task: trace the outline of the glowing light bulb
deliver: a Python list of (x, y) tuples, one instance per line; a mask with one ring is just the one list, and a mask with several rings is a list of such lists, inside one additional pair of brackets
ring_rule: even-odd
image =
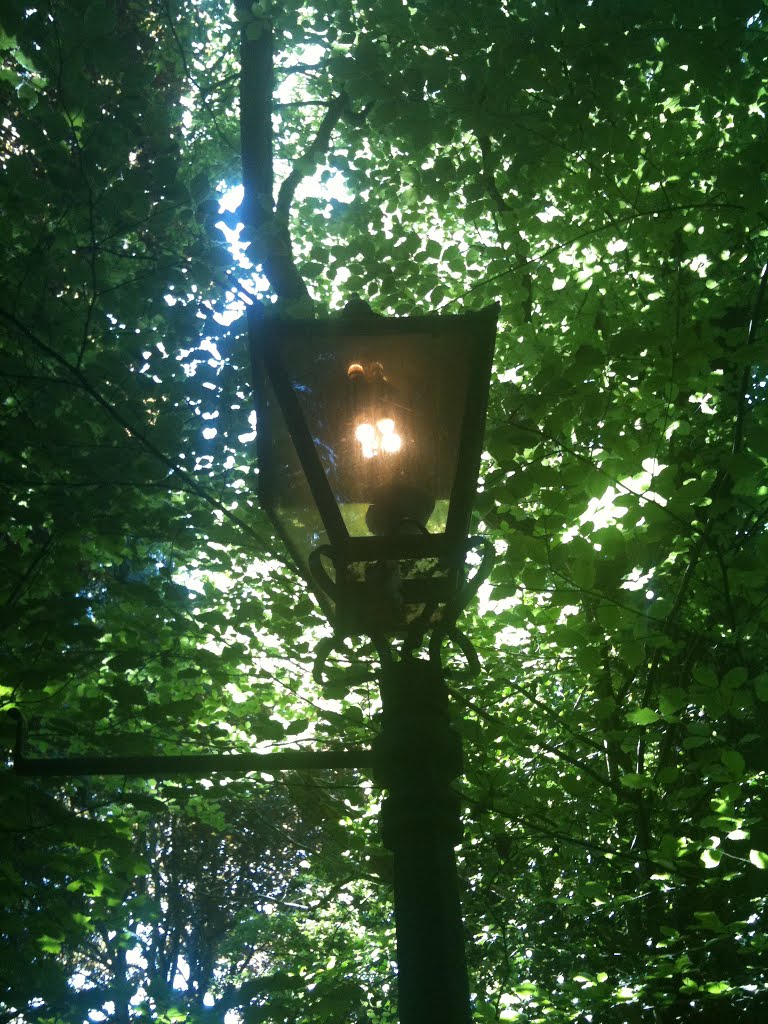
[(374, 444), (376, 439), (376, 430), (370, 423), (361, 423), (356, 427), (355, 434), (356, 439), (362, 444)]
[(388, 454), (392, 454), (400, 450), (402, 443), (402, 439), (395, 431), (395, 424), (393, 420), (389, 418), (385, 418), (377, 421), (377, 426), (380, 436), (380, 444), (381, 450)]
[(373, 425), (366, 423), (361, 423), (356, 427), (355, 434), (356, 440), (361, 444), (361, 452), (364, 458), (369, 459), (374, 457), (378, 452), (378, 439), (376, 430)]
[(366, 422), (358, 424), (355, 429), (355, 437), (361, 447), (361, 453), (365, 459), (370, 459), (381, 453), (392, 454), (400, 450), (402, 446), (402, 438), (396, 433), (394, 420), (390, 418), (382, 418), (376, 422), (375, 426)]

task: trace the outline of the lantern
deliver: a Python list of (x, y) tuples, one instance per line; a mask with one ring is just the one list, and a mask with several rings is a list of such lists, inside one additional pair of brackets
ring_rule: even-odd
[(259, 318), (252, 309), (249, 324), (256, 404), (259, 498), (298, 568), (313, 590), (338, 635), (390, 635), (423, 632), (436, 622), (462, 585), (472, 504), (477, 484), (498, 310), (496, 306), (474, 313), (397, 318), (380, 317), (366, 310), (326, 319), (295, 321)]

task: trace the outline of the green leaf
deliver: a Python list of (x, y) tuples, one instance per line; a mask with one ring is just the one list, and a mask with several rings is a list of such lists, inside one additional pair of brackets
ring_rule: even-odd
[(694, 917), (699, 925), (702, 929), (718, 932), (722, 932), (724, 928), (723, 924), (718, 915), (712, 911), (694, 911)]
[(708, 869), (712, 869), (718, 866), (722, 858), (722, 851), (714, 848), (709, 848), (702, 851), (700, 858), (704, 865)]
[(631, 712), (628, 712), (625, 716), (628, 721), (634, 724), (641, 725), (648, 725), (657, 721), (659, 717), (657, 713), (650, 708), (641, 708)]
[(728, 769), (732, 776), (739, 779), (743, 778), (746, 765), (744, 757), (738, 751), (730, 750), (726, 750), (721, 755), (721, 761)]
[(427, 242), (424, 253), (427, 260), (439, 260), (442, 250), (441, 246), (435, 239), (429, 239)]
[(60, 954), (63, 943), (62, 939), (43, 934), (38, 939), (38, 944), (43, 952), (55, 954)]
[(619, 780), (622, 785), (630, 789), (644, 789), (651, 787), (651, 781), (647, 776), (636, 773), (626, 773), (621, 775)]
[(598, 618), (600, 623), (609, 630), (614, 629), (620, 625), (623, 619), (623, 614), (621, 609), (612, 605), (602, 605), (598, 611)]
[(671, 687), (662, 691), (659, 700), (659, 708), (662, 715), (672, 715), (685, 707), (688, 702), (688, 695), (685, 690), (679, 687)]
[(718, 677), (711, 667), (700, 663), (694, 666), (692, 674), (695, 680), (703, 686), (707, 688), (715, 688), (718, 684)]
[(768, 854), (764, 852), (755, 849), (751, 849), (749, 853), (749, 860), (755, 867), (761, 870), (768, 868)]
[(632, 668), (636, 668), (637, 666), (641, 665), (646, 657), (646, 649), (644, 644), (639, 641), (631, 640), (627, 640), (620, 645), (620, 655), (625, 662)]
[(713, 995), (723, 995), (732, 991), (732, 987), (727, 981), (720, 981), (718, 982), (711, 982), (706, 985), (706, 991)]
[(309, 719), (305, 718), (301, 718), (288, 724), (285, 730), (286, 735), (295, 735), (300, 734), (306, 731), (310, 723)]
[(733, 841), (738, 841), (750, 838), (749, 837), (749, 833), (740, 828), (738, 829), (734, 829), (727, 833), (727, 838)]
[(768, 672), (762, 672), (754, 680), (755, 691), (758, 699), (764, 702), (768, 702)]
[(735, 667), (727, 672), (721, 681), (721, 685), (728, 689), (733, 689), (739, 687), (745, 683), (749, 677), (749, 673), (747, 669), (743, 667)]

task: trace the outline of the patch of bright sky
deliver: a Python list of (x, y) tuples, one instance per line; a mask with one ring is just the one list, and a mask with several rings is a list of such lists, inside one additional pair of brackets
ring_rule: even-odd
[(521, 628), (511, 626), (507, 626), (500, 631), (496, 636), (495, 644), (497, 648), (504, 647), (516, 647), (526, 645), (530, 640), (530, 634), (528, 630)]
[(536, 216), (541, 222), (546, 223), (550, 222), (556, 218), (564, 216), (564, 215), (555, 205), (547, 206), (544, 211), (537, 213)]
[(717, 410), (712, 404), (715, 400), (711, 393), (699, 393), (689, 396), (689, 402), (698, 405), (701, 412), (707, 415), (715, 415)]
[(644, 574), (640, 568), (634, 568), (628, 576), (626, 580), (621, 584), (621, 588), (633, 591), (641, 589), (651, 580), (655, 572), (653, 568)]
[[(615, 503), (627, 494), (640, 495), (645, 501), (663, 506), (667, 505), (667, 498), (651, 489), (653, 480), (667, 467), (652, 458), (642, 461), (642, 471), (634, 476), (624, 478), (614, 486), (610, 484), (601, 496), (591, 499), (585, 511), (579, 518), (579, 524), (592, 522), (594, 532), (613, 525), (627, 513), (626, 507)], [(572, 527), (563, 538), (564, 543), (578, 533), (578, 527)], [(600, 551), (600, 545), (596, 544), (596, 549)]]
[(711, 262), (706, 254), (702, 253), (695, 256), (689, 263), (690, 269), (698, 274), (700, 278), (707, 278), (707, 269), (711, 266)]
[[(175, 976), (173, 982), (173, 988), (177, 991), (187, 991), (189, 980), (189, 965), (182, 956), (178, 956)], [(102, 1006), (101, 1010), (90, 1011), (89, 1020), (95, 1024), (99, 1024), (110, 1019), (115, 1014), (115, 1004), (108, 1000)], [(126, 961), (128, 965), (137, 966), (144, 971), (149, 967), (140, 945), (126, 951)], [(80, 971), (70, 978), (70, 985), (77, 990), (87, 990), (95, 987), (84, 972)], [(131, 997), (130, 1004), (134, 1006), (141, 1004), (147, 999), (147, 992), (143, 987), (139, 987), (136, 993)], [(224, 1024), (239, 1024), (240, 1018), (237, 1012), (230, 1010), (224, 1015)], [(215, 1007), (215, 999), (209, 992), (203, 996), (203, 1005), (209, 1008)]]
[(519, 384), (523, 382), (524, 378), (521, 373), (522, 365), (515, 367), (511, 367), (499, 374), (497, 379), (501, 383), (508, 383)]

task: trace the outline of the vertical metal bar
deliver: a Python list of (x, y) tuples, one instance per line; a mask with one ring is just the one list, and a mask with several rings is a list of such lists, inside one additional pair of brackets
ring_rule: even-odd
[(279, 349), (280, 335), (284, 339), (297, 332), (313, 330), (311, 325), (301, 321), (277, 321), (270, 323), (264, 334), (263, 358), (268, 375), (313, 497), (332, 545), (341, 546), (348, 538), (349, 534), (321, 462), (313, 439), (295, 392), (292, 387)]
[(472, 333), (468, 384), (455, 479), (450, 501), (445, 533), (454, 544), (462, 542), (469, 531), (472, 505), (475, 498), (484, 434), (499, 305), (492, 305), (477, 313), (467, 314), (463, 317), (463, 330)]

